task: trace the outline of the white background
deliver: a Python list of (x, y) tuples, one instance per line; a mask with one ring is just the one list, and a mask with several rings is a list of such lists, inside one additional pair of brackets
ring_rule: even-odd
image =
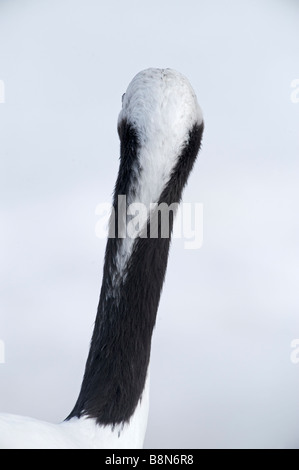
[(200, 250), (185, 250), (182, 239), (173, 241), (152, 347), (151, 374), (151, 403), (146, 448), (299, 447), (299, 365), (291, 362), (291, 342), (299, 336), (299, 224), (298, 213), (299, 191), (299, 104), (291, 101), (292, 81), (299, 78), (299, 3), (294, 0), (156, 0), (146, 1), (46, 0), (0, 0), (0, 79), (5, 83), (5, 103), (0, 104), (0, 338), (5, 344), (6, 364), (0, 364), (0, 411), (31, 416), (55, 422), (61, 421), (70, 412), (79, 392), (99, 296), (105, 241), (95, 237), (96, 208), (99, 203), (110, 202), (118, 168), (119, 143), (116, 128), (122, 94), (135, 74), (147, 67), (172, 67), (187, 76), (196, 92), (204, 114), (206, 126), (202, 150), (184, 195), (184, 202), (202, 202), (204, 206), (204, 243)]

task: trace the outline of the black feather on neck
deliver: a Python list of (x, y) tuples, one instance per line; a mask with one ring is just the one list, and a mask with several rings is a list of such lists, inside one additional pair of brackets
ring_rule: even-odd
[[(84, 415), (96, 419), (99, 424), (112, 426), (129, 421), (142, 395), (147, 374), (151, 348), (151, 340), (167, 265), (173, 221), (173, 215), (170, 210), (169, 215), (170, 236), (162, 239), (160, 230), (157, 238), (139, 237), (135, 239), (132, 251), (122, 276), (117, 277), (116, 256), (123, 239), (118, 237), (117, 223), (114, 227), (116, 238), (108, 238), (104, 263), (103, 280), (93, 335), (80, 394), (73, 410), (67, 419)], [(138, 155), (139, 145), (137, 133), (132, 126), (123, 120), (118, 129), (121, 141), (121, 155), (119, 172), (115, 188), (113, 205), (116, 217), (119, 211), (118, 202), (118, 195), (129, 195), (138, 184)], [(179, 157), (168, 182), (161, 194), (158, 203), (164, 202), (169, 205), (175, 202), (180, 202), (182, 192), (199, 151), (203, 130), (203, 124), (193, 126), (189, 134), (189, 138)], [(146, 232), (149, 234), (149, 220)]]

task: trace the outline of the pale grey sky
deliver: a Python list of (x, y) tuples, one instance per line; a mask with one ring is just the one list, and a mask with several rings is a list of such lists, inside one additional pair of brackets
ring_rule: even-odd
[(292, 81), (299, 78), (299, 3), (291, 0), (201, 0), (103, 1), (89, 0), (0, 0), (0, 79), (5, 85), (5, 103), (0, 103), (0, 254), (0, 340), (5, 342), (6, 363), (0, 365), (0, 411), (25, 415), (56, 422), (62, 420), (70, 412), (79, 391), (99, 295), (105, 242), (95, 236), (96, 208), (99, 203), (110, 202), (118, 167), (119, 145), (116, 126), (123, 93), (136, 72), (149, 67), (170, 67), (178, 70), (189, 78), (203, 110), (206, 125), (202, 149), (183, 198), (185, 202), (201, 202), (204, 206), (204, 243), (200, 250), (184, 250), (183, 240), (174, 240), (154, 334), (151, 365), (151, 402), (146, 447), (161, 448), (299, 447), (299, 365), (291, 362), (291, 342), (299, 336), (299, 224), (298, 213), (299, 191), (299, 104), (291, 101)]

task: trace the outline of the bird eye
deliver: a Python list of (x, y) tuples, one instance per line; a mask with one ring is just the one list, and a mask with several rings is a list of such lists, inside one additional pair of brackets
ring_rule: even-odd
[(122, 105), (123, 103), (125, 95), (125, 92), (122, 96)]

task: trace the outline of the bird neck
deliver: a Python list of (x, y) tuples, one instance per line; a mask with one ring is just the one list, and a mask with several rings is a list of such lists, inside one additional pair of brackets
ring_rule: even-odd
[[(150, 203), (165, 203), (169, 205), (180, 200), (182, 190), (193, 164), (200, 145), (202, 129), (197, 124), (190, 133), (188, 143), (167, 175), (161, 173), (160, 189), (155, 183), (154, 190), (150, 190), (150, 162), (141, 154), (143, 150), (133, 126), (124, 120), (119, 130), (121, 141), (121, 155), (119, 172), (115, 187), (112, 216), (110, 220), (109, 233), (106, 249), (101, 292), (91, 345), (79, 398), (69, 418), (84, 415), (95, 418), (99, 424), (112, 426), (130, 421), (144, 390), (150, 357), (152, 334), (156, 319), (157, 311), (166, 270), (173, 222), (173, 213), (169, 210), (167, 223), (169, 228), (168, 237), (162, 234), (161, 218), (156, 210), (150, 211)], [(144, 225), (139, 222), (139, 228), (128, 237), (128, 226), (132, 221), (132, 213), (129, 206), (136, 202), (143, 203), (146, 213), (146, 219)], [(154, 237), (150, 236), (150, 220), (155, 220), (157, 230)]]

